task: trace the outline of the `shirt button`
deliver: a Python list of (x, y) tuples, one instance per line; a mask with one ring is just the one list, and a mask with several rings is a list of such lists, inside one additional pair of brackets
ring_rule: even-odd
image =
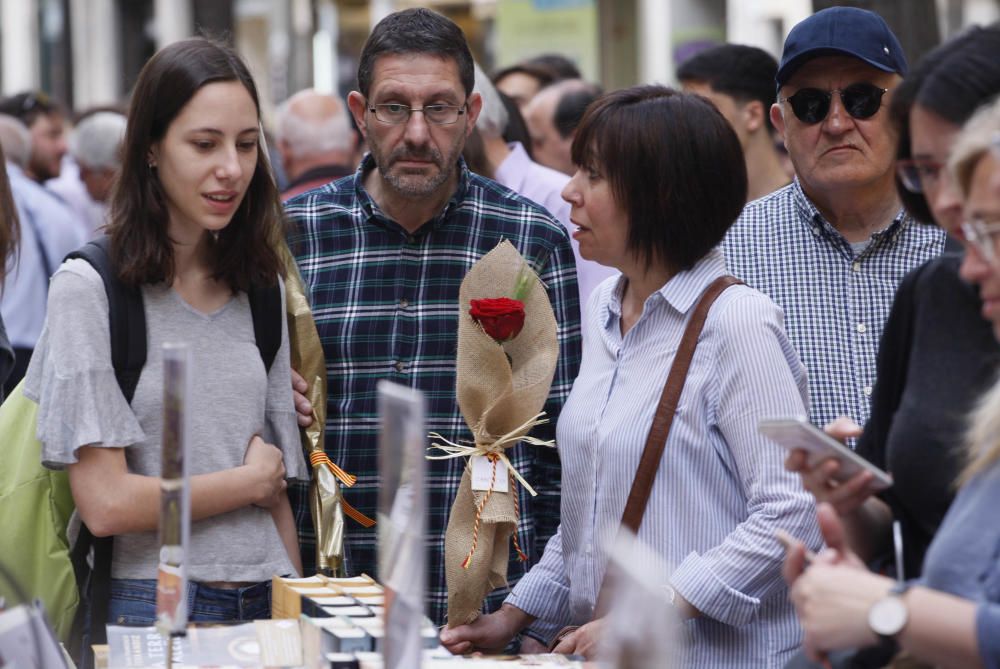
[(401, 373), (405, 371), (405, 364), (401, 361), (397, 361), (394, 366), (394, 367), (396, 371)]
[(856, 272), (860, 272), (861, 268), (861, 263), (858, 261), (854, 261), (851, 266), (852, 271)]
[(416, 237), (413, 235), (408, 235), (406, 238), (406, 243), (411, 245), (416, 243)]
[(585, 553), (587, 554), (591, 554), (592, 552), (592, 548), (593, 548), (591, 543), (588, 543), (585, 548)]
[(403, 298), (399, 300), (399, 306), (400, 308), (405, 309), (409, 306), (409, 301), (405, 298)]
[(859, 323), (856, 328), (858, 333), (865, 333), (867, 329), (865, 324), (861, 323)]
[(866, 396), (870, 396), (871, 395), (873, 390), (872, 386), (868, 385), (870, 386), (864, 386), (863, 391)]

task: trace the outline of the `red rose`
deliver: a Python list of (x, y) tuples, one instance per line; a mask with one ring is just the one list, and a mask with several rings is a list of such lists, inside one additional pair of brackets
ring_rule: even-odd
[(507, 297), (471, 300), (470, 316), (483, 328), (485, 332), (498, 342), (508, 341), (516, 337), (523, 327), (525, 318), (524, 305), (521, 301), (508, 298)]

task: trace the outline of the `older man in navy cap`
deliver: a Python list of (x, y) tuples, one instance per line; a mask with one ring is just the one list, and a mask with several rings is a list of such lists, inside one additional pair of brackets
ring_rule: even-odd
[(944, 233), (935, 227), (919, 225), (903, 211), (893, 183), (896, 134), (888, 115), (888, 102), (906, 70), (906, 60), (898, 41), (880, 15), (856, 8), (837, 7), (820, 11), (795, 26), (788, 35), (777, 74), (778, 100), (769, 111), (774, 125), (781, 134), (797, 173), (794, 183), (748, 205), (722, 245), (730, 271), (775, 300), (785, 310), (787, 330), (809, 373), (810, 419), (820, 426), (843, 414), (862, 424), (867, 420), (875, 377), (878, 343), (898, 282), (908, 271), (943, 251)]

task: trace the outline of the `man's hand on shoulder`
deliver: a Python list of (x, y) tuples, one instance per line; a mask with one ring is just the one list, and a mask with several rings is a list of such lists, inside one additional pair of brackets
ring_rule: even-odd
[(313, 421), (313, 408), (306, 395), (309, 389), (308, 385), (304, 378), (294, 369), (291, 370), (292, 381), (293, 399), (297, 416), (298, 423), (300, 427), (309, 427)]

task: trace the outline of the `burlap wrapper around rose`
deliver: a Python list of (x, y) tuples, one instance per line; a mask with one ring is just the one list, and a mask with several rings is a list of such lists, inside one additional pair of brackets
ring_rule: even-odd
[(334, 469), (325, 465), (324, 434), (326, 407), (327, 383), (324, 354), (302, 281), (295, 262), (284, 245), (286, 305), (292, 368), (299, 372), (309, 385), (307, 397), (313, 408), (311, 426), (300, 429), (303, 448), (312, 465), (313, 475), (309, 492), (310, 507), (316, 536), (316, 559), (317, 571), (334, 576), (343, 576), (344, 516), (342, 490)]
[[(481, 453), (502, 452), (528, 433), (542, 410), (550, 391), (558, 356), (557, 325), (544, 285), (534, 276), (529, 291), (523, 298), (526, 316), (523, 329), (516, 338), (500, 346), (469, 315), (470, 300), (510, 296), (525, 261), (511, 243), (505, 240), (479, 260), (467, 274), (460, 288), (457, 363), (457, 402)], [(509, 476), (509, 493), (472, 491), (470, 471), (467, 465), (451, 512), (445, 538), (445, 557), (448, 594), (448, 627), (471, 623), (480, 615), (483, 600), (493, 590), (506, 584), (510, 537), (516, 529), (517, 517), (515, 498), (518, 492), (516, 480)], [(484, 499), (474, 553), (467, 565), (463, 565), (473, 546), (477, 509)], [(508, 477), (503, 458), (496, 463), (497, 475)], [(509, 442), (497, 445), (496, 440), (504, 436), (511, 437)]]

